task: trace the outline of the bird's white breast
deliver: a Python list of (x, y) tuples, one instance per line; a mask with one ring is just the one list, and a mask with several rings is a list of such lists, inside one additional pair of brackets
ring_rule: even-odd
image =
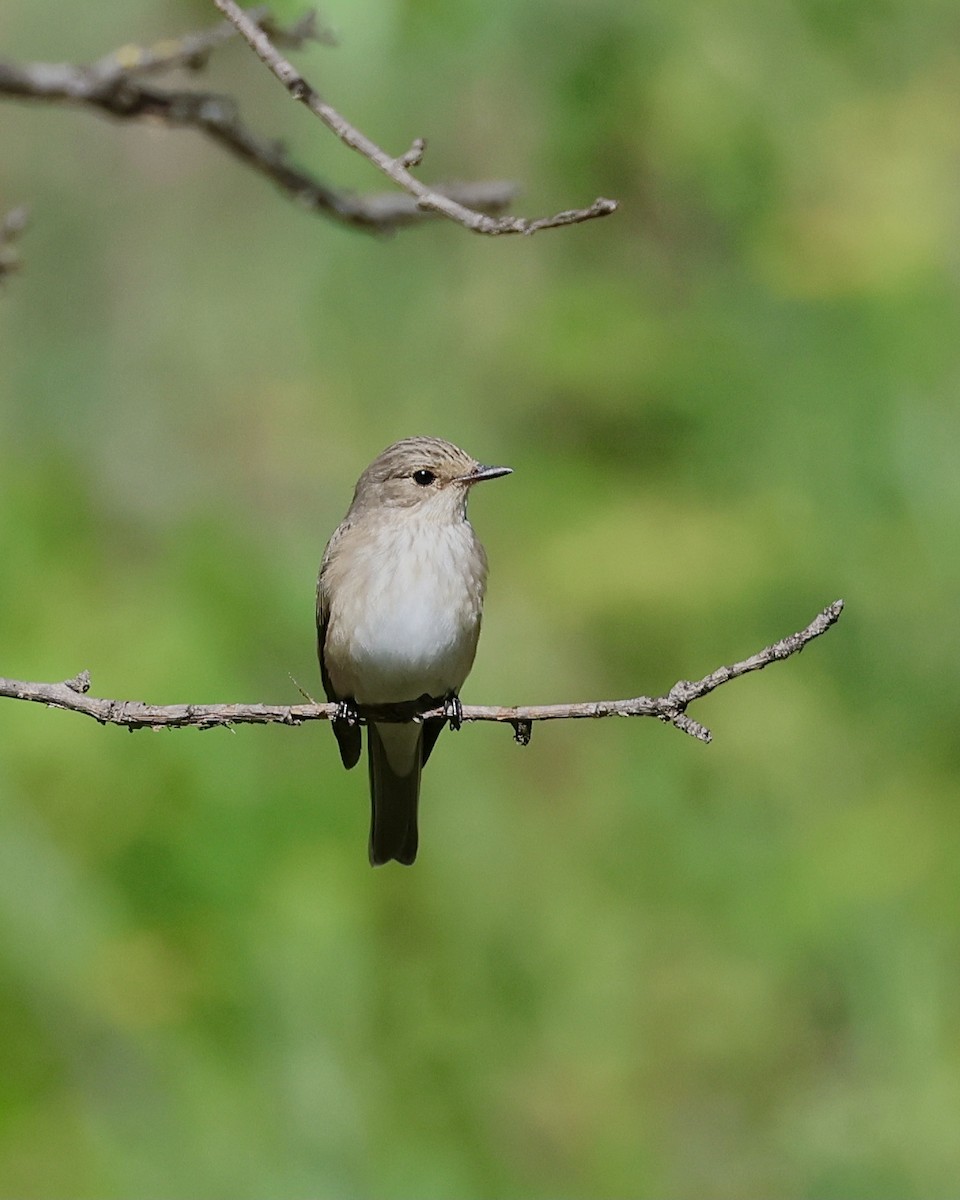
[(484, 553), (467, 521), (445, 524), (408, 518), (350, 530), (338, 552), (332, 590), (324, 660), (337, 693), (353, 697), (360, 703), (387, 703), (414, 699), (425, 693), (437, 696), (459, 689), (469, 672), (476, 649), (486, 572)]

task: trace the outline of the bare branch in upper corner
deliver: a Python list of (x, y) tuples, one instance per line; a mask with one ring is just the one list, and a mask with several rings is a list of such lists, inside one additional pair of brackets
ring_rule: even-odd
[[(359, 194), (332, 186), (291, 161), (282, 143), (256, 135), (239, 117), (237, 102), (232, 97), (209, 92), (159, 86), (156, 78), (174, 69), (201, 70), (215, 50), (237, 34), (233, 24), (221, 21), (212, 29), (147, 46), (126, 45), (88, 66), (41, 62), (20, 64), (0, 61), (0, 98), (85, 107), (120, 120), (153, 119), (170, 127), (196, 130), (268, 179), (301, 207), (368, 232), (383, 233), (435, 218), (437, 213), (420, 206), (412, 195), (394, 193)], [(519, 193), (516, 184), (500, 181), (481, 181), (439, 185), (436, 191), (481, 213), (496, 215), (505, 211)], [(272, 38), (297, 47), (308, 39), (331, 42), (331, 35), (308, 17), (283, 30), (272, 20), (265, 9), (251, 9), (246, 15), (270, 30)]]
[[(495, 181), (423, 184), (410, 173), (423, 156), (424, 144), (420, 137), (399, 158), (388, 155), (321, 100), (277, 48), (298, 48), (310, 39), (332, 45), (336, 41), (311, 10), (291, 26), (281, 27), (264, 8), (242, 9), (231, 1), (217, 3), (229, 19), (207, 30), (157, 42), (151, 46), (126, 45), (89, 65), (38, 62), (21, 64), (0, 61), (0, 98), (79, 106), (122, 120), (153, 119), (173, 128), (192, 128), (261, 174), (303, 208), (368, 232), (382, 233), (442, 216), (484, 234), (529, 233), (604, 216), (616, 210), (616, 201), (599, 199), (584, 209), (570, 209), (548, 217), (528, 219), (503, 215), (520, 192), (515, 182)], [(346, 144), (367, 158), (403, 190), (399, 193), (361, 194), (335, 187), (291, 161), (282, 143), (256, 134), (241, 120), (235, 98), (212, 92), (162, 86), (156, 81), (171, 70), (202, 70), (213, 53), (239, 31), (264, 59), (294, 97), (301, 100)]]
[[(844, 604), (839, 599), (818, 614), (807, 627), (730, 666), (723, 666), (698, 681), (678, 681), (666, 695), (619, 700), (518, 707), (462, 706), (462, 721), (490, 721), (511, 724), (518, 742), (528, 744), (533, 721), (611, 717), (655, 717), (706, 743), (712, 740), (708, 729), (687, 715), (687, 707), (732, 680), (792, 656), (839, 621)], [(89, 695), (90, 676), (85, 672), (63, 683), (32, 683), (0, 678), (0, 696), (83, 713), (103, 724), (116, 724), (130, 729), (195, 727), (203, 729), (241, 724), (301, 724), (309, 721), (334, 719), (340, 713), (338, 704), (302, 704), (291, 706), (256, 704), (187, 704), (156, 706), (138, 702), (96, 698)], [(447, 716), (444, 707), (413, 702), (401, 705), (360, 708), (360, 721), (397, 722)]]
[(422, 157), (421, 138), (414, 142), (414, 149), (397, 156), (390, 155), (359, 130), (321, 97), (271, 41), (262, 23), (258, 23), (234, 0), (213, 0), (217, 7), (235, 27), (293, 98), (301, 102), (349, 147), (370, 161), (374, 166), (415, 199), (419, 208), (437, 213), (475, 232), (488, 235), (531, 234), (539, 230), (582, 222), (612, 214), (618, 206), (615, 200), (599, 198), (586, 208), (566, 210), (553, 216), (534, 219), (506, 216), (493, 217), (461, 203), (442, 190), (425, 185), (411, 174), (411, 166), (418, 165)]
[(0, 283), (10, 274), (20, 269), (22, 264), (15, 244), (27, 226), (29, 218), (29, 212), (25, 205), (9, 210), (0, 220)]

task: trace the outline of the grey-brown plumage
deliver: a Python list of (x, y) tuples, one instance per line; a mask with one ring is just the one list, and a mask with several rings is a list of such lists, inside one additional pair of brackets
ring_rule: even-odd
[[(454, 701), (473, 663), (479, 632), (487, 569), (486, 556), (466, 516), (467, 493), (474, 483), (508, 474), (510, 468), (484, 467), (451, 443), (436, 438), (418, 437), (397, 442), (381, 453), (360, 476), (349, 511), (327, 545), (320, 571), (317, 596), (318, 655), (327, 699), (345, 704), (344, 716), (332, 722), (345, 768), (356, 766), (361, 750), (361, 729), (348, 713), (355, 705), (400, 703), (430, 697), (437, 702)], [(373, 866), (394, 859), (407, 865), (415, 860), (418, 842), (417, 815), (420, 775), (445, 721), (436, 718), (422, 723), (376, 723), (368, 727), (368, 757), (372, 811), (369, 853)]]

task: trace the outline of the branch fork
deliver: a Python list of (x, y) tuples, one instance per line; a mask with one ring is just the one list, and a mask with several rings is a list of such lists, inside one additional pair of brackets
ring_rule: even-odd
[[(590, 205), (535, 219), (503, 215), (519, 193), (516, 184), (497, 180), (425, 185), (410, 173), (422, 163), (426, 142), (418, 137), (401, 156), (390, 156), (323, 99), (277, 47), (300, 48), (308, 39), (334, 45), (335, 40), (311, 11), (286, 29), (273, 20), (265, 7), (244, 9), (232, 0), (213, 0), (227, 20), (205, 31), (165, 39), (150, 46), (125, 45), (89, 65), (37, 62), (20, 64), (0, 60), (0, 98), (83, 106), (119, 120), (154, 119), (174, 128), (193, 128), (266, 177), (302, 207), (366, 231), (382, 233), (440, 216), (480, 234), (532, 233), (607, 216), (616, 210), (616, 201), (599, 198)], [(202, 70), (216, 50), (239, 32), (296, 101), (300, 101), (346, 145), (363, 156), (402, 190), (394, 193), (361, 195), (331, 186), (291, 162), (281, 143), (255, 135), (239, 118), (239, 107), (232, 97), (188, 89), (163, 87), (157, 80), (175, 69)], [(0, 255), (0, 275), (5, 265)]]
[(425, 145), (422, 139), (416, 139), (411, 149), (398, 158), (388, 154), (320, 97), (289, 60), (282, 55), (263, 28), (234, 0), (214, 0), (215, 4), (294, 99), (301, 102), (333, 133), (415, 199), (420, 209), (435, 212), (477, 233), (495, 235), (516, 233), (531, 234), (539, 230), (591, 220), (614, 213), (617, 207), (616, 201), (598, 197), (588, 208), (566, 210), (553, 216), (535, 219), (505, 216), (493, 217), (473, 209), (440, 190), (427, 187), (411, 175), (410, 168), (420, 163)]

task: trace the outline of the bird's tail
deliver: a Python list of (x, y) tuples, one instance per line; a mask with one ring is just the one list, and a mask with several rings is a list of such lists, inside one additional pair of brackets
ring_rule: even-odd
[(417, 814), (422, 756), (421, 744), (423, 725), (410, 723), (379, 726), (372, 724), (368, 725), (368, 752), (371, 801), (372, 805), (369, 856), (371, 865), (378, 866), (394, 859), (407, 866), (415, 862), (418, 846)]

